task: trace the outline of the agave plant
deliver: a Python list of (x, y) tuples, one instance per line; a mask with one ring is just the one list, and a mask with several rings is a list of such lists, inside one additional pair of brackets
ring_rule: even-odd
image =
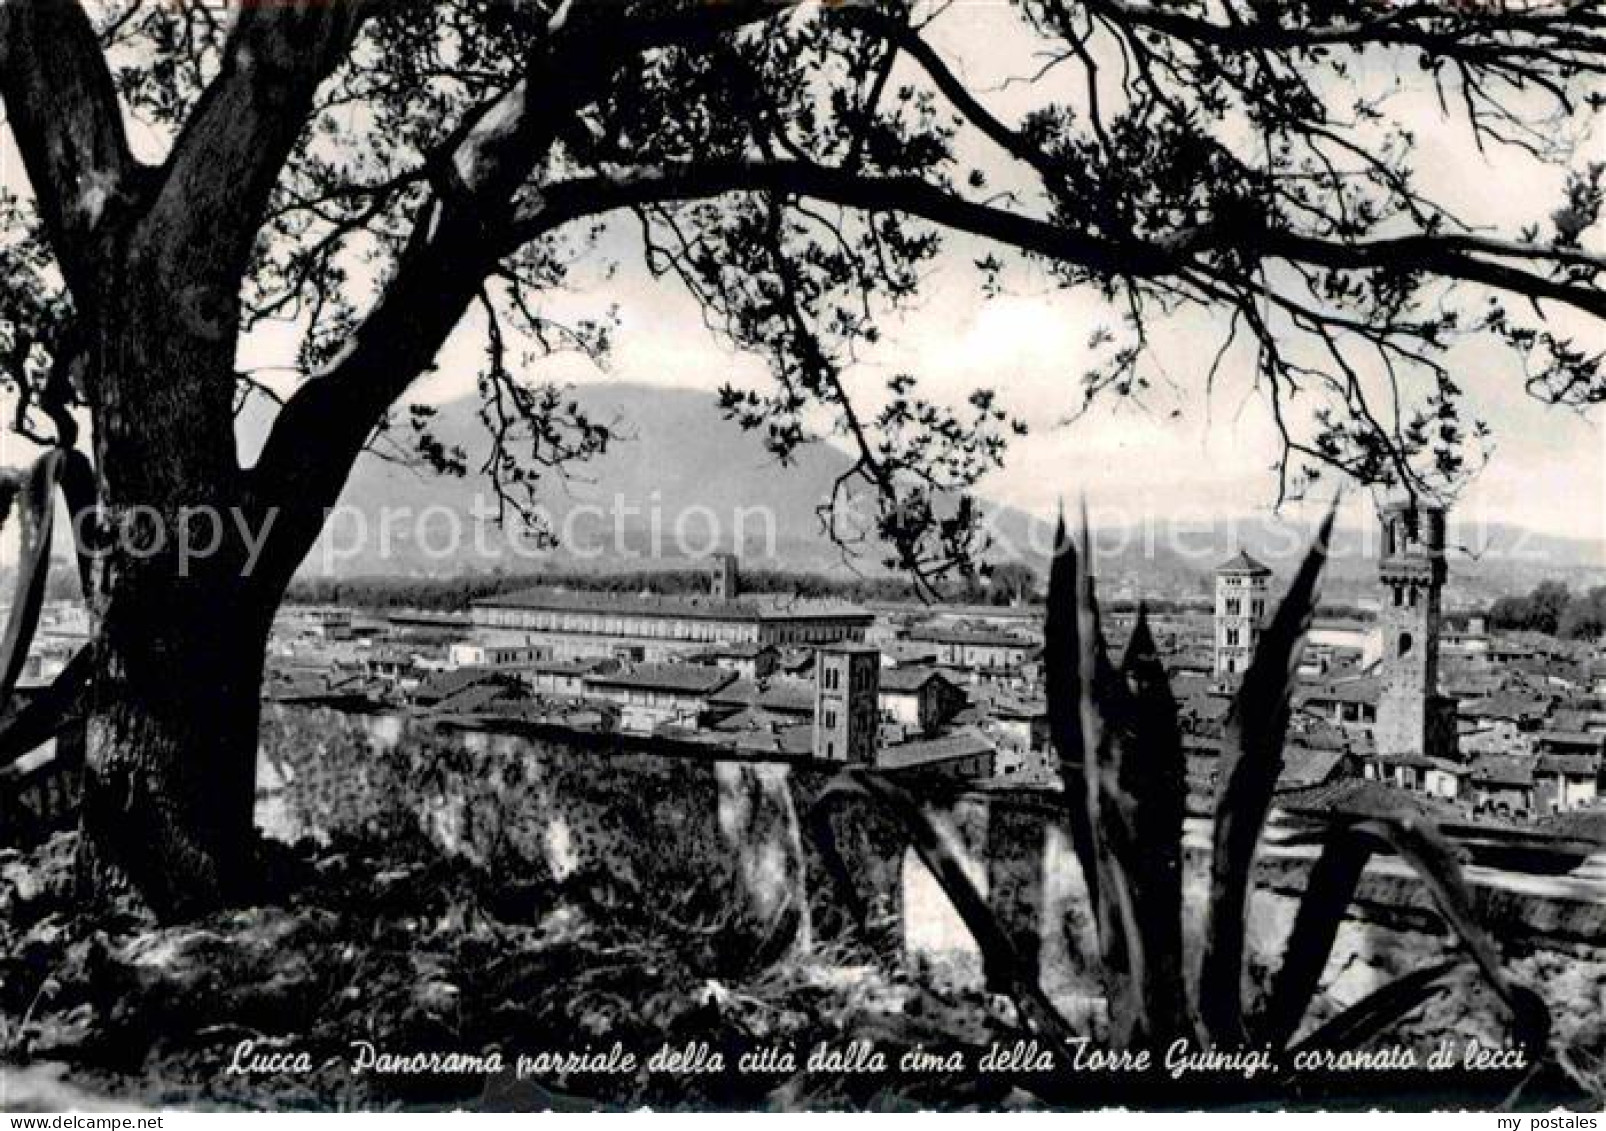
[[(1209, 882), (1196, 977), (1188, 978), (1183, 933), (1183, 829), (1186, 806), (1185, 762), (1175, 700), (1143, 608), (1118, 666), (1107, 653), (1087, 560), (1059, 525), (1048, 599), (1045, 654), (1049, 723), (1065, 784), (1063, 805), (1093, 916), (1109, 1023), (1101, 1041), (1116, 1050), (1161, 1050), (1180, 1039), (1210, 1051), (1265, 1049), (1284, 1067), (1300, 1052), (1358, 1050), (1449, 987), (1470, 962), (1511, 1014), (1512, 1041), (1534, 1065), (1542, 1060), (1551, 1030), (1548, 1010), (1536, 993), (1509, 978), (1490, 935), (1480, 923), (1456, 856), (1429, 821), (1391, 814), (1363, 820), (1330, 820), (1291, 840), (1320, 846), (1268, 992), (1251, 995), (1245, 978), (1246, 918), (1258, 852), (1284, 759), (1295, 673), (1316, 602), (1334, 515), (1330, 511), (1257, 648), (1230, 709), (1214, 807)], [(860, 911), (831, 833), (832, 814), (847, 799), (868, 800), (892, 817), (964, 920), (993, 975), (1032, 1031), (1063, 1051), (1081, 1037), (1049, 1001), (962, 866), (962, 853), (941, 823), (908, 791), (867, 768), (852, 768), (824, 789), (810, 820), (829, 868)], [(1367, 862), (1378, 851), (1391, 851), (1413, 869), (1459, 944), (1445, 956), (1369, 994), (1301, 1037), (1300, 1031)], [(1184, 1088), (1157, 1071), (1124, 1098), (1164, 1103), (1166, 1087)], [(1089, 1097), (1062, 1079), (1031, 1084), (1056, 1099)]]
[(58, 734), (75, 715), (88, 680), (91, 657), (87, 646), (79, 650), (50, 684), (33, 695), (21, 709), (12, 711), (12, 699), (39, 624), (50, 563), (56, 494), (59, 490), (75, 520), (72, 526), (82, 588), (87, 599), (92, 590), (94, 489), (93, 470), (86, 456), (74, 448), (52, 447), (25, 471), (0, 477), (0, 527), (17, 511), (20, 527), (20, 550), (14, 590), (0, 648), (0, 760), (1, 769)]

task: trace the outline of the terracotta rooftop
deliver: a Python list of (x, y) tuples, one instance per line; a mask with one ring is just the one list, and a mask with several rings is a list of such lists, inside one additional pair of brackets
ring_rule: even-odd
[(595, 686), (629, 688), (706, 695), (711, 694), (733, 681), (734, 677), (729, 671), (711, 666), (690, 664), (640, 664), (616, 672), (592, 674), (586, 677), (587, 683)]
[(1219, 574), (1242, 574), (1254, 576), (1268, 576), (1273, 572), (1268, 567), (1251, 556), (1247, 552), (1240, 550), (1236, 555), (1216, 567), (1214, 573)]
[(876, 768), (892, 770), (912, 768), (995, 752), (995, 746), (978, 732), (967, 729), (937, 738), (886, 747), (879, 751), (876, 760)]
[(752, 595), (725, 602), (701, 595), (632, 594), (567, 590), (555, 588), (533, 588), (474, 601), (475, 609), (527, 609), (562, 612), (603, 613), (612, 615), (742, 622), (850, 618), (868, 624), (874, 616), (862, 608), (844, 603), (801, 600), (782, 595)]
[(881, 691), (900, 692), (911, 692), (916, 691), (935, 678), (951, 684), (952, 680), (935, 668), (923, 667), (903, 667), (883, 670), (880, 674), (879, 683)]

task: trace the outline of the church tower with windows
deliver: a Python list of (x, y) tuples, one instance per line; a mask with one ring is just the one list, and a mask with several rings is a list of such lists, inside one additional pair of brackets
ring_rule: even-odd
[(1454, 702), (1438, 693), (1439, 641), (1443, 587), (1447, 570), (1445, 556), (1445, 514), (1443, 508), (1418, 502), (1398, 502), (1385, 507), (1381, 515), (1382, 537), (1379, 573), (1383, 591), (1379, 623), (1382, 638), (1381, 681), (1374, 738), (1377, 751), (1384, 754), (1412, 754), (1451, 758), (1455, 753)]
[(812, 735), (812, 752), (815, 760), (871, 766), (875, 761), (880, 725), (879, 697), (880, 653), (875, 647), (853, 644), (840, 644), (819, 648), (815, 653), (816, 686)]
[(1271, 570), (1246, 553), (1241, 552), (1215, 569), (1213, 672), (1218, 681), (1235, 685), (1247, 669), (1257, 647), (1266, 612), (1266, 603)]

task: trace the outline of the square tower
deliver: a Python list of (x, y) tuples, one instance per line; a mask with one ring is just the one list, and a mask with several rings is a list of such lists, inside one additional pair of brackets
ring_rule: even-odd
[(1215, 592), (1213, 670), (1217, 679), (1235, 683), (1247, 669), (1257, 647), (1266, 611), (1267, 592), (1272, 570), (1243, 551), (1215, 569)]
[(815, 658), (816, 680), (812, 750), (814, 758), (822, 761), (868, 765), (874, 762), (880, 722), (879, 695), (880, 654), (878, 649), (860, 645), (836, 645), (819, 649)]
[(721, 553), (714, 555), (710, 571), (710, 595), (715, 602), (726, 602), (735, 600), (739, 595), (739, 583), (738, 560), (735, 554)]
[(1412, 754), (1445, 757), (1453, 754), (1453, 725), (1447, 730), (1444, 717), (1454, 704), (1438, 694), (1439, 635), (1441, 626), (1442, 589), (1447, 570), (1445, 558), (1445, 514), (1441, 507), (1407, 501), (1387, 505), (1381, 513), (1382, 533), (1379, 575), (1383, 590), (1379, 622), (1382, 649), (1375, 745), (1379, 754)]

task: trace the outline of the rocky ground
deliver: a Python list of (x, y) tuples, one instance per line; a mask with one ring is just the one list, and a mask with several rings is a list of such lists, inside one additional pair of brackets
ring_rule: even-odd
[[(0, 854), (0, 1046), (9, 1108), (106, 1102), (257, 1108), (516, 1107), (637, 1105), (713, 1107), (1012, 1105), (1029, 1101), (1005, 1085), (928, 1075), (904, 1080), (849, 1073), (692, 1071), (700, 1043), (732, 1060), (743, 1051), (768, 1047), (843, 1047), (850, 1036), (889, 1051), (963, 1043), (974, 1047), (1007, 1035), (1008, 1005), (975, 991), (933, 989), (844, 949), (815, 950), (760, 969), (745, 969), (737, 949), (623, 901), (603, 877), (577, 877), (561, 891), (498, 878), (423, 853), (376, 858), (354, 848), (272, 849), (275, 892), (260, 905), (169, 928), (115, 914), (87, 920), (71, 910), (72, 835), (61, 835), (33, 855)], [(676, 1072), (554, 1073), (518, 1082), (511, 1062), (515, 1052), (609, 1050), (616, 1041), (626, 1050), (670, 1049), (682, 1055)], [(354, 1042), (367, 1040), (380, 1050), (474, 1054), (500, 1048), (509, 1063), (503, 1073), (353, 1074)], [(304, 1052), (311, 1067), (232, 1074), (230, 1064), (261, 1064)]]
[[(1021, 1036), (1008, 1001), (845, 945), (812, 943), (760, 960), (715, 917), (667, 916), (605, 874), (581, 872), (561, 883), (447, 861), (425, 845), (263, 845), (268, 885), (259, 904), (183, 925), (160, 926), (128, 914), (77, 915), (72, 895), (72, 834), (27, 853), (0, 852), (0, 1103), (9, 1109), (146, 1105), (289, 1109), (614, 1107), (771, 1108), (817, 1107), (942, 1108), (1035, 1106), (1042, 1101), (1001, 1074), (897, 1070), (902, 1052), (977, 1051)], [(1558, 1036), (1574, 1066), (1597, 1074), (1606, 1044), (1606, 961), (1576, 954), (1532, 953), (1513, 959), (1516, 976), (1543, 990), (1556, 1015)], [(1394, 931), (1341, 945), (1317, 1019), (1444, 950), (1439, 936)], [(1430, 1004), (1390, 1039), (1426, 1048), (1443, 1039), (1501, 1043), (1505, 1026), (1497, 1004), (1473, 980)], [(505, 1056), (500, 1071), (352, 1072), (364, 1040), (380, 1052)], [(737, 1066), (743, 1052), (835, 1050), (839, 1060), (811, 1073), (800, 1063)], [(615, 1043), (626, 1051), (671, 1050), (679, 1063), (595, 1072)], [(517, 1054), (593, 1052), (597, 1059), (572, 1071), (546, 1066), (520, 1080)], [(878, 1073), (853, 1064), (855, 1040), (880, 1051), (894, 1067)], [(1074, 1105), (1094, 1098), (1075, 1089), (1055, 1098)], [(708, 1071), (712, 1052), (725, 1058), (722, 1070)]]

